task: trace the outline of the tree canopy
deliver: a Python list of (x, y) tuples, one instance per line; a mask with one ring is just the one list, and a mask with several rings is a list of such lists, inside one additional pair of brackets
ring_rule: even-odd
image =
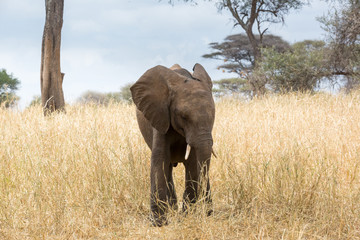
[[(246, 73), (251, 72), (255, 65), (254, 51), (248, 38), (245, 34), (234, 34), (226, 37), (222, 43), (214, 42), (209, 44), (214, 51), (212, 53), (203, 55), (204, 58), (209, 58), (213, 59), (222, 60), (224, 63), (218, 66), (219, 70), (221, 68), (231, 72), (237, 73), (241, 77)], [(283, 52), (289, 49), (290, 45), (285, 41), (281, 37), (269, 34), (264, 36), (262, 45), (264, 49), (265, 48), (271, 47), (278, 52)]]
[(5, 69), (0, 69), (0, 106), (10, 107), (11, 106), (19, 99), (19, 97), (15, 95), (15, 91), (19, 89), (18, 88), (20, 83), (20, 81), (10, 73), (9, 75)]
[[(221, 10), (225, 9), (230, 11), (235, 21), (235, 26), (239, 25), (245, 32), (250, 42), (254, 52), (254, 61), (260, 58), (261, 54), (260, 49), (263, 43), (263, 36), (268, 29), (267, 24), (279, 23), (284, 22), (284, 17), (289, 13), (291, 9), (299, 9), (307, 2), (300, 0), (222, 0), (217, 2), (217, 7)], [(254, 35), (254, 27), (258, 33), (258, 35)]]
[[(292, 10), (299, 9), (309, 1), (304, 0), (214, 0), (214, 1), (219, 11), (227, 10), (233, 15), (234, 26), (240, 26), (245, 32), (246, 36), (247, 36), (253, 52), (253, 60), (255, 66), (258, 59), (259, 61), (261, 57), (261, 49), (263, 45), (264, 36), (270, 24), (280, 23), (284, 23), (285, 16)], [(197, 2), (194, 0), (183, 0), (186, 2)], [(169, 0), (170, 4), (174, 2), (173, 0)]]
[(321, 41), (313, 41), (308, 40), (299, 42), (292, 45), (290, 50), (281, 53), (276, 51), (273, 49), (262, 49), (263, 56), (254, 75), (259, 75), (266, 79), (266, 83), (269, 91), (275, 92), (306, 91), (312, 91), (319, 85), (322, 78), (327, 75), (327, 71), (324, 65), (324, 60), (325, 42)]
[[(239, 35), (225, 40), (223, 44), (213, 43), (212, 48), (216, 50), (215, 53), (204, 55), (205, 57), (218, 59), (220, 55), (226, 56), (222, 60), (229, 62), (219, 66), (220, 67), (237, 73), (247, 81), (246, 88), (250, 95), (257, 95), (265, 92), (266, 81), (261, 78), (247, 76), (247, 71), (256, 67), (261, 58), (261, 49), (266, 47), (265, 39), (271, 39), (271, 34), (268, 38), (266, 34), (269, 25), (279, 23), (284, 23), (285, 17), (291, 10), (300, 9), (303, 5), (309, 2), (306, 0), (214, 0), (219, 11), (227, 10), (233, 15), (234, 27), (239, 26), (243, 29), (246, 35)], [(241, 49), (233, 48), (230, 43), (238, 41), (245, 43), (243, 36), (247, 36), (247, 41)], [(225, 48), (234, 50), (226, 53), (220, 50)], [(197, 2), (194, 0), (182, 0), (186, 2)], [(171, 4), (175, 0), (169, 0)], [(237, 81), (241, 83), (244, 81)]]

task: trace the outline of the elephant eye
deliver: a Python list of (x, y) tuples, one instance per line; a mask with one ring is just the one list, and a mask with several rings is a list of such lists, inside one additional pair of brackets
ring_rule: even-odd
[(180, 128), (180, 135), (181, 133), (184, 137), (185, 135), (185, 130), (182, 128)]
[(175, 112), (177, 116), (184, 120), (187, 120), (188, 118), (186, 114), (178, 109), (176, 109)]
[(183, 120), (188, 120), (188, 119), (187, 115), (183, 114), (180, 115)]

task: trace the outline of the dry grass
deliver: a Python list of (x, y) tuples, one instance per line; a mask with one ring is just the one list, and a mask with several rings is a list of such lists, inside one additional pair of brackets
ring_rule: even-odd
[[(210, 173), (215, 211), (213, 216), (207, 217), (201, 206), (187, 216), (174, 212), (169, 214), (170, 225), (160, 228), (151, 227), (148, 220), (149, 210), (149, 152), (138, 130), (133, 106), (121, 105), (112, 105), (108, 107), (85, 106), (72, 106), (67, 108), (67, 113), (44, 118), (40, 108), (31, 108), (18, 113), (0, 109), (0, 239), (360, 239), (360, 93), (347, 96), (313, 95), (299, 95), (271, 96), (246, 103), (232, 100), (218, 102), (214, 138), (218, 159), (213, 159)], [(176, 187), (180, 199), (184, 186), (183, 166), (178, 166), (175, 170)]]

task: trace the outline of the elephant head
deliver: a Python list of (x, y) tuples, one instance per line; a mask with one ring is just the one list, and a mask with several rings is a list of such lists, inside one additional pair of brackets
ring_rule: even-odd
[[(133, 100), (139, 112), (138, 121), (140, 129), (148, 145), (152, 151), (151, 166), (151, 192), (164, 202), (174, 198), (174, 189), (169, 189), (172, 183), (172, 166), (180, 162), (184, 163), (186, 170), (186, 187), (183, 200), (190, 202), (195, 202), (197, 197), (198, 185), (203, 176), (207, 178), (207, 171), (209, 167), (213, 144), (212, 131), (215, 115), (215, 106), (212, 94), (212, 81), (202, 65), (195, 63), (192, 74), (178, 65), (174, 65), (171, 69), (161, 66), (157, 66), (146, 71), (131, 88)], [(151, 203), (153, 212), (162, 214), (154, 199)], [(207, 180), (206, 192), (208, 201), (210, 201), (210, 190), (209, 181)], [(171, 170), (167, 171), (168, 165)]]
[(195, 146), (200, 144), (206, 140), (212, 142), (211, 131), (213, 126), (215, 114), (215, 109), (211, 91), (212, 87), (211, 79), (203, 67), (199, 64), (195, 64), (192, 76), (186, 69), (176, 69), (172, 70), (162, 66), (157, 66), (147, 71), (131, 88), (134, 103), (137, 107), (156, 130), (163, 134), (167, 133), (170, 127), (186, 138), (186, 142), (191, 146)]

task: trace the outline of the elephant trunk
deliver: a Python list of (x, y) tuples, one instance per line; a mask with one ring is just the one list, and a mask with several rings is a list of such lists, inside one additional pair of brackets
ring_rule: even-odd
[(210, 186), (209, 174), (210, 160), (212, 152), (213, 152), (212, 147), (213, 141), (210, 133), (205, 139), (201, 141), (196, 141), (189, 144), (192, 146), (187, 149), (192, 151), (191, 155), (196, 157), (188, 164), (185, 164), (187, 170), (190, 174), (187, 178), (188, 182), (186, 188), (185, 193), (187, 193), (184, 198), (191, 203), (195, 203), (197, 199), (204, 199), (207, 204), (206, 205), (208, 215), (210, 215), (212, 211), (212, 204)]
[[(188, 144), (187, 144), (185, 156), (185, 160), (187, 160), (190, 154), (191, 148), (192, 147)], [(211, 152), (214, 157), (217, 158), (217, 154), (215, 152), (213, 148), (212, 147), (212, 151)]]
[(197, 163), (203, 162), (210, 158), (211, 157), (211, 153), (213, 153), (216, 158), (216, 155), (212, 149), (213, 141), (211, 132), (206, 131), (202, 133), (194, 135), (187, 135), (186, 138), (187, 144), (185, 156), (185, 160), (187, 160), (189, 156), (192, 149), (196, 149), (196, 156), (201, 155), (200, 160), (198, 156), (197, 158)]
[(202, 144), (195, 146), (194, 147), (196, 154), (197, 161), (200, 166), (200, 167), (204, 167), (204, 165), (207, 165), (210, 160), (212, 152), (213, 152), (212, 145), (212, 141), (206, 141), (208, 142), (203, 142)]
[(198, 167), (197, 165), (198, 177), (198, 182), (199, 190), (198, 194), (204, 196), (207, 203), (211, 203), (210, 183), (209, 178), (209, 172), (211, 155), (213, 151), (212, 150), (212, 141), (206, 141), (201, 144), (201, 145), (194, 147), (195, 149), (196, 156)]

